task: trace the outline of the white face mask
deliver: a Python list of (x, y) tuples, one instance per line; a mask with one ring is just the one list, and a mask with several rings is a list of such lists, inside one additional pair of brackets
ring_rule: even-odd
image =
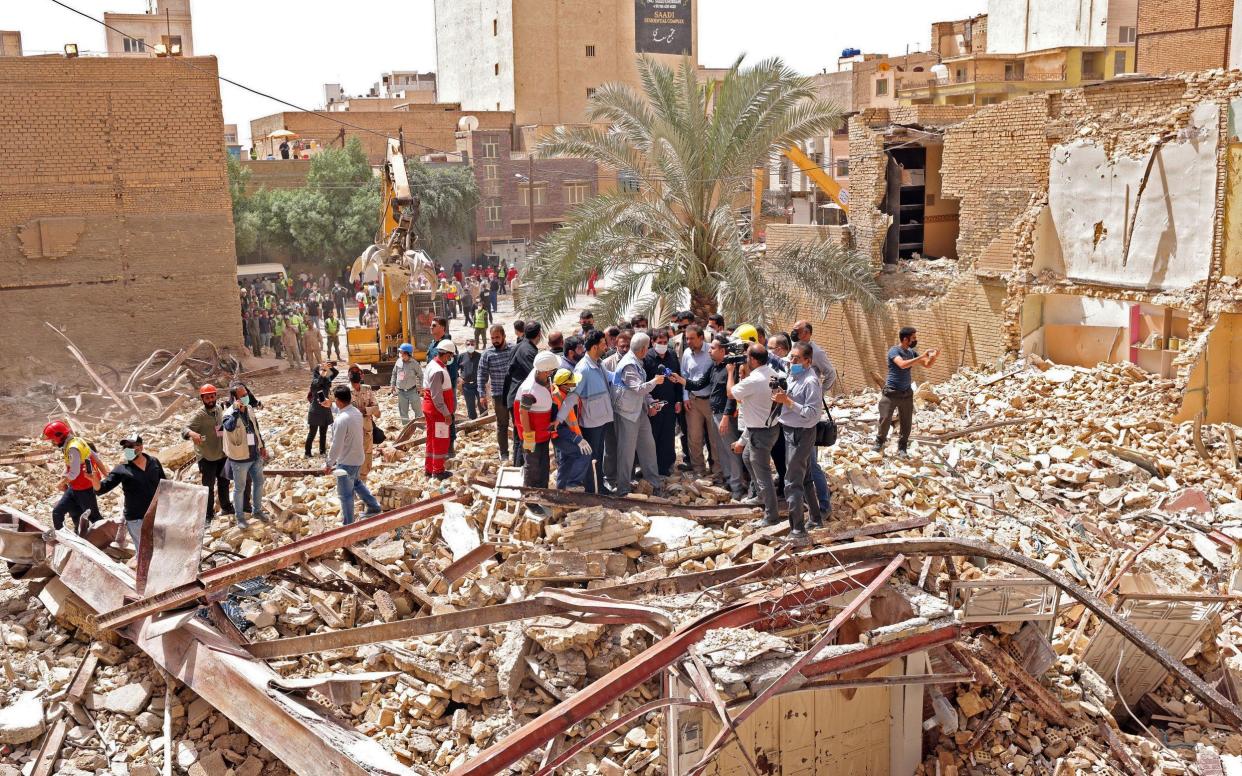
[(666, 354), (668, 350), (668, 344), (655, 344), (653, 347), (654, 351), (659, 355), (662, 356)]

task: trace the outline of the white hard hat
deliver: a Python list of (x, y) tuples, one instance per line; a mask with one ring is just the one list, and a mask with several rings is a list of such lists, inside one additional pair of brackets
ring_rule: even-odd
[(533, 368), (537, 371), (541, 372), (554, 371), (560, 367), (560, 358), (554, 353), (545, 350), (540, 352), (536, 357), (534, 361)]
[(455, 355), (457, 352), (457, 348), (454, 342), (450, 339), (444, 339), (437, 343), (436, 348), (437, 352), (447, 352)]

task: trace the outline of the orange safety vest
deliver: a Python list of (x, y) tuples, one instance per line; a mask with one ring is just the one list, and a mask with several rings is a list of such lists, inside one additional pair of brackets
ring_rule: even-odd
[[(582, 436), (577, 417), (577, 409), (571, 409), (566, 417), (565, 423), (573, 433), (580, 437)], [(568, 397), (559, 388), (551, 393), (554, 407), (553, 412), (553, 418), (558, 417), (564, 400)], [(554, 429), (552, 433), (552, 438), (556, 438), (558, 435)]]

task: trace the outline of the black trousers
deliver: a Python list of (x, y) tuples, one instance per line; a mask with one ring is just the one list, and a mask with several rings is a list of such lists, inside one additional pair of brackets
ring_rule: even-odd
[(305, 443), (305, 452), (306, 456), (310, 456), (312, 451), (312, 443), (317, 432), (319, 439), (319, 451), (321, 455), (326, 453), (326, 440), (327, 430), (330, 424), (310, 424)]
[(536, 442), (533, 451), (526, 451), (523, 472), (523, 483), (524, 487), (548, 488), (550, 480), (550, 460), (549, 456), (550, 442), (546, 440), (541, 442)]
[(899, 435), (898, 446), (900, 450), (906, 450), (912, 429), (913, 403), (913, 393), (910, 389), (903, 391), (885, 391), (879, 403), (879, 423), (876, 443), (881, 446), (885, 443), (892, 423), (892, 417), (895, 410), (899, 417)]
[(229, 480), (224, 477), (224, 469), (227, 459), (223, 458), (217, 461), (211, 461), (199, 458), (198, 463), (202, 485), (208, 488), (207, 516), (209, 520), (215, 513), (215, 501), (218, 494), (222, 514), (232, 514), (234, 510), (231, 500), (231, 485)]
[(72, 519), (76, 530), (79, 517), (85, 515), (88, 521), (93, 523), (102, 519), (98, 506), (95, 490), (89, 489), (77, 490), (69, 489), (65, 490), (53, 509), (52, 515), (54, 529), (62, 528), (66, 514)]
[(669, 476), (676, 461), (676, 437), (678, 425), (678, 417), (673, 404), (669, 403), (664, 406), (659, 413), (649, 419), (656, 450), (656, 462), (659, 473), (664, 476)]

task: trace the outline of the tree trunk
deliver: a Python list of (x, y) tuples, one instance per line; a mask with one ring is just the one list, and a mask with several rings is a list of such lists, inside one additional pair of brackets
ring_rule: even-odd
[(690, 309), (695, 318), (695, 321), (701, 325), (705, 325), (709, 315), (716, 313), (718, 305), (717, 299), (714, 295), (693, 289), (690, 289)]

